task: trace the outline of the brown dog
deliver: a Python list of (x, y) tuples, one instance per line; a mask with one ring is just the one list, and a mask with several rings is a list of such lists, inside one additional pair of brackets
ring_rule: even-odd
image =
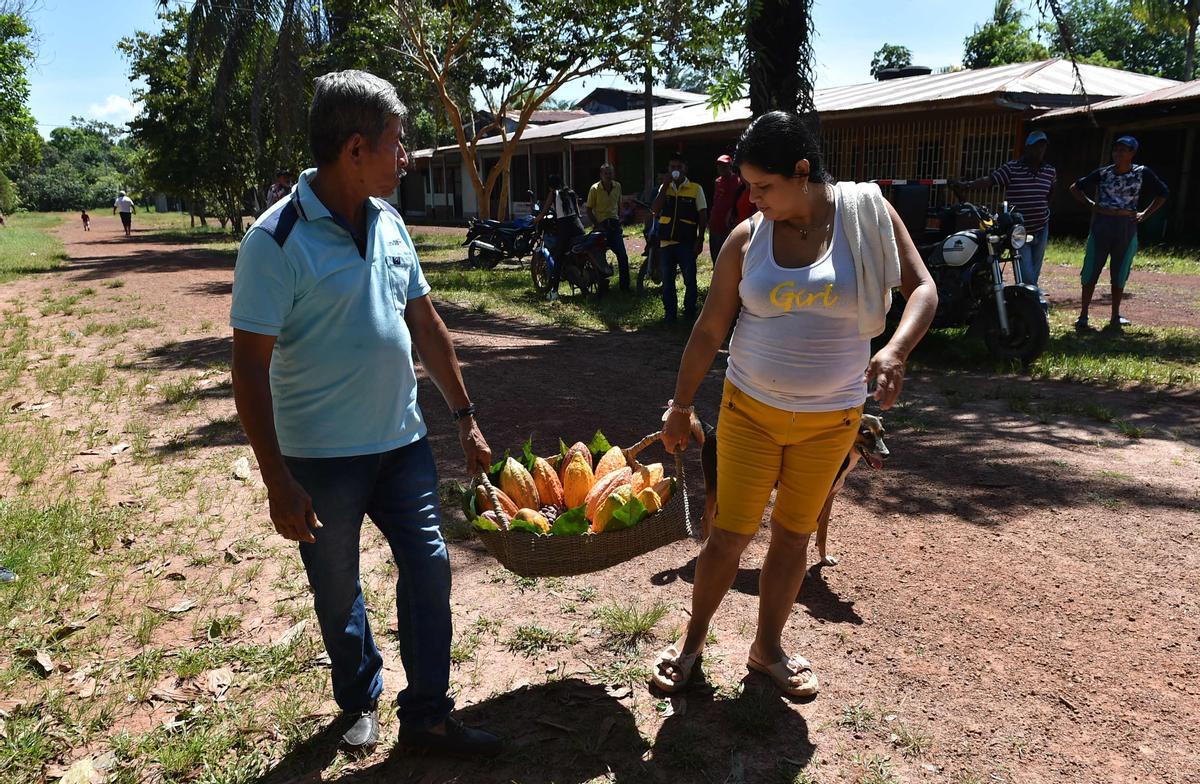
[[(837, 564), (837, 559), (827, 554), (827, 538), (829, 519), (834, 499), (844, 485), (846, 477), (861, 459), (873, 469), (881, 469), (890, 452), (884, 441), (884, 430), (882, 421), (878, 416), (863, 414), (855, 441), (839, 469), (819, 516), (816, 538), (820, 559), (814, 566), (831, 566)], [(706, 539), (715, 514), (717, 478), (716, 430), (712, 427), (703, 423), (702, 428), (705, 437), (701, 440), (701, 460), (705, 481), (706, 499), (704, 515), (702, 521), (702, 534)]]

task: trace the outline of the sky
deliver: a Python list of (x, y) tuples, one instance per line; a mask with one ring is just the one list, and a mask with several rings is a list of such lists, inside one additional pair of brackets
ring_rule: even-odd
[[(76, 116), (122, 124), (136, 115), (127, 63), (115, 46), (119, 40), (137, 30), (157, 30), (157, 0), (42, 0), (32, 20), (41, 40), (35, 65), (30, 73), (31, 109), (43, 135)], [(936, 68), (960, 62), (963, 39), (991, 14), (993, 0), (814, 0), (814, 21), (818, 34), (815, 47), (818, 88), (870, 82), (869, 65), (873, 52), (885, 42), (907, 46), (913, 53), (915, 63)], [(574, 100), (596, 87), (625, 84), (613, 75), (603, 74), (565, 88), (555, 97)], [(1032, 7), (1035, 0), (1024, 0), (1023, 5)], [(170, 0), (174, 6), (183, 0)]]

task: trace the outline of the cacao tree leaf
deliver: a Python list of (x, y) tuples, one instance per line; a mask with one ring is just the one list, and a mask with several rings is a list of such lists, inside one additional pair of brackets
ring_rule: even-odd
[(514, 518), (510, 520), (510, 530), (524, 530), (536, 535), (543, 535), (544, 533), (537, 525), (529, 521), (521, 519)]
[(605, 528), (605, 532), (620, 530), (632, 527), (649, 515), (648, 511), (642, 502), (635, 496), (614, 512), (612, 518)]
[(558, 516), (550, 531), (551, 535), (566, 536), (583, 535), (589, 530), (589, 524), (585, 516), (585, 505), (581, 505)]
[(536, 458), (532, 449), (532, 436), (530, 436), (524, 444), (522, 448), (524, 459), (524, 466), (527, 470), (532, 472), (535, 464)]
[(603, 455), (613, 447), (601, 431), (598, 430), (587, 447), (595, 455)]
[(560, 459), (565, 457), (569, 449), (568, 445), (563, 441), (560, 436)]
[(487, 518), (482, 516), (475, 516), (472, 522), (475, 529), (486, 531), (498, 531), (500, 530), (496, 524)]

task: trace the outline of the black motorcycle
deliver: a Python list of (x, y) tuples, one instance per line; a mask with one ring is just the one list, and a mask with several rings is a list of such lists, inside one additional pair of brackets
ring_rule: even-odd
[[(534, 221), (535, 208), (531, 214), (503, 222), (489, 219), (472, 219), (468, 228), (468, 233), (463, 245), (468, 248), (468, 259), (472, 265), (486, 269), (494, 268), (501, 261), (511, 258), (519, 261), (532, 253), (537, 232)], [(528, 192), (529, 202), (534, 205), (533, 193)]]
[[(585, 294), (592, 293), (598, 296), (608, 291), (613, 268), (607, 259), (608, 246), (603, 233), (594, 230), (571, 240), (571, 246), (563, 258), (559, 278)], [(553, 233), (553, 211), (550, 210), (540, 224), (536, 235), (530, 264), (533, 283), (539, 294), (546, 295), (550, 290), (555, 259), (551, 253), (556, 239)]]
[[(939, 213), (944, 239), (917, 247), (936, 285), (939, 299), (932, 328), (969, 327), (969, 332), (980, 332), (991, 356), (999, 360), (1017, 360), (1028, 366), (1045, 350), (1049, 337), (1048, 321), (1039, 287), (1022, 281), (1017, 251), (1029, 240), (1021, 214), (1009, 211), (1006, 202), (998, 214), (964, 201)], [(977, 223), (979, 227), (950, 233), (962, 217)], [(896, 296), (892, 315), (896, 320), (903, 308), (903, 297)], [(1005, 283), (1003, 273), (1005, 263), (1011, 266), (1014, 283)]]

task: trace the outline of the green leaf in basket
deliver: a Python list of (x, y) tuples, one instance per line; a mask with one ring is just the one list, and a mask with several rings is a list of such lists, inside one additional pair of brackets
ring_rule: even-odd
[(467, 519), (472, 519), (479, 515), (479, 511), (476, 507), (476, 502), (475, 493), (473, 488), (466, 488), (463, 493), (462, 500), (462, 508)]
[(602, 455), (610, 450), (612, 446), (602, 432), (598, 430), (588, 445), (588, 449), (595, 455)]
[(512, 518), (510, 521), (510, 530), (524, 530), (536, 535), (544, 535), (544, 531), (535, 524), (523, 519)]
[(586, 534), (589, 528), (589, 524), (585, 516), (585, 505), (581, 505), (558, 516), (555, 522), (551, 527), (550, 534), (558, 536), (572, 536)]
[(565, 457), (570, 448), (565, 443), (560, 436), (560, 459)]
[(499, 460), (499, 461), (492, 465), (489, 471), (489, 480), (494, 483), (498, 482), (500, 472), (510, 456), (510, 450), (506, 450), (503, 456)]
[(645, 506), (637, 497), (633, 497), (625, 504), (614, 511), (612, 518), (605, 528), (605, 532), (621, 530), (632, 527), (643, 520), (649, 513)]
[(475, 529), (486, 531), (498, 531), (500, 530), (496, 524), (487, 518), (482, 516), (476, 516), (472, 522)]
[(532, 449), (532, 436), (523, 444), (522, 450), (524, 459), (523, 464), (527, 471), (532, 471), (534, 467), (536, 459)]

